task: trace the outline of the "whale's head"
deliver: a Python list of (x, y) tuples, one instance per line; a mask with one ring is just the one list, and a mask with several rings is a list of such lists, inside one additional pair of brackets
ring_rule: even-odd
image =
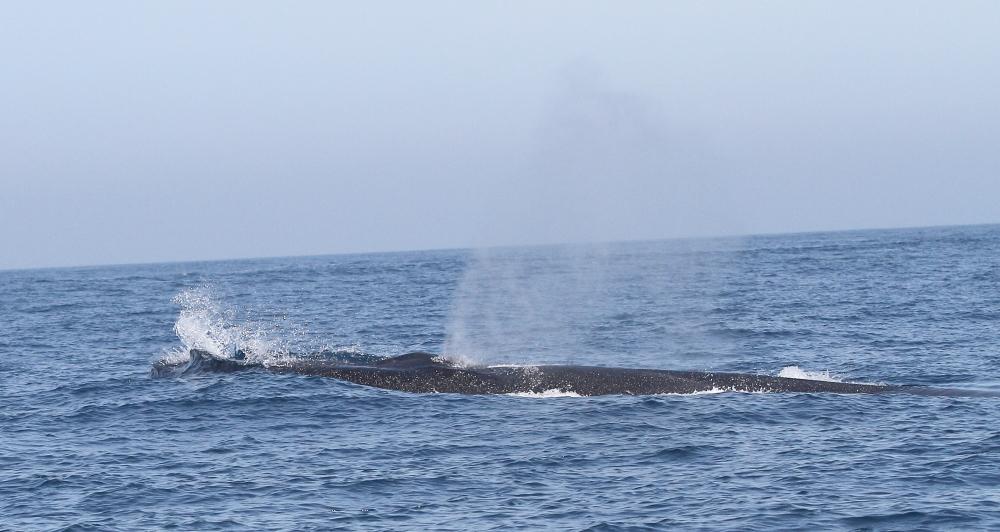
[(187, 361), (175, 361), (161, 360), (154, 363), (151, 369), (151, 375), (155, 377), (173, 377), (206, 372), (227, 373), (247, 369), (253, 365), (245, 361), (245, 357), (235, 358), (228, 358), (220, 357), (202, 349), (191, 349)]

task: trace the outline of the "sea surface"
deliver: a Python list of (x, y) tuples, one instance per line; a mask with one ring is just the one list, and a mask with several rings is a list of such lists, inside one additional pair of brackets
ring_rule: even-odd
[(225, 357), (245, 346), (278, 358), (315, 350), (385, 356), (416, 350), (433, 351), (466, 364), (575, 364), (748, 372), (850, 381), (1000, 390), (1000, 225), (561, 246), (413, 252), (12, 271), (0, 271), (0, 530), (276, 529), (603, 530), (679, 529), (684, 530), (1000, 530), (1000, 398), (724, 392), (690, 395), (575, 397), (557, 390), (532, 396), (421, 395), (374, 389), (326, 378), (254, 372), (152, 378), (150, 364), (165, 357), (182, 360), (189, 348), (201, 346)]

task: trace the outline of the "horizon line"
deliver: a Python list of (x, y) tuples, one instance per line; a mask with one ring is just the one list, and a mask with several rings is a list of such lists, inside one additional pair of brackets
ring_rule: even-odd
[(133, 266), (150, 266), (195, 263), (209, 263), (301, 258), (311, 258), (360, 255), (395, 254), (425, 252), (462, 251), (498, 249), (590, 245), (696, 240), (716, 240), (738, 238), (785, 236), (816, 234), (827, 234), (874, 231), (936, 229), (966, 227), (979, 227), (1000, 225), (1000, 222), (985, 222), (981, 223), (968, 223), (925, 225), (884, 226), (857, 228), (778, 231), (754, 233), (738, 233), (692, 236), (674, 236), (651, 238), (629, 238), (613, 240), (569, 241), (510, 244), (494, 244), (479, 246), (452, 246), (421, 248), (347, 251), (327, 253), (309, 253), (285, 255), (221, 257), (198, 259), (180, 259), (110, 263), (102, 263), (17, 267), (0, 267), (0, 273), (46, 270), (104, 268), (111, 268)]

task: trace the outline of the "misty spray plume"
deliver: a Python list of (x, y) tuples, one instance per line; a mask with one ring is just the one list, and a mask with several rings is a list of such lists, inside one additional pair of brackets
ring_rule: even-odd
[[(670, 128), (655, 103), (641, 95), (609, 88), (599, 71), (587, 64), (578, 62), (565, 70), (548, 102), (538, 127), (536, 145), (520, 170), (508, 178), (510, 189), (519, 192), (509, 209), (509, 218), (494, 223), (514, 225), (536, 242), (576, 242), (580, 244), (522, 248), (493, 248), (473, 251), (457, 288), (448, 321), (445, 354), (453, 359), (474, 363), (524, 362), (572, 362), (577, 353), (591, 353), (603, 346), (602, 327), (627, 303), (625, 295), (612, 293), (608, 275), (614, 275), (616, 261), (625, 259), (609, 252), (609, 244), (592, 244), (630, 238), (654, 238), (687, 231), (679, 214), (691, 209), (673, 207), (698, 200), (691, 184), (698, 164), (691, 159), (696, 150), (685, 150), (687, 136)], [(663, 279), (646, 278), (636, 283), (660, 283)], [(635, 235), (636, 226), (649, 228), (645, 234)]]

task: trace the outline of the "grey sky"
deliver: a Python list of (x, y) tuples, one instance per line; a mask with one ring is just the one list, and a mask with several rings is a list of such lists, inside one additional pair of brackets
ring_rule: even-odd
[(771, 2), (99, 2), (3, 2), (0, 11), (0, 268), (640, 238), (1000, 221), (1000, 2), (802, 2)]

